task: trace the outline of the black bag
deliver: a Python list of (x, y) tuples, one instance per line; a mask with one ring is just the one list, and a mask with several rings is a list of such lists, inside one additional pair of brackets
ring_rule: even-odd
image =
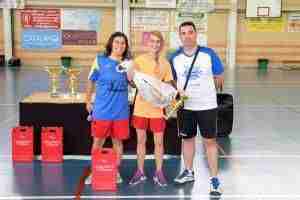
[(5, 56), (4, 55), (0, 55), (0, 67), (4, 67), (5, 65)]
[(231, 94), (223, 93), (218, 93), (217, 96), (218, 109), (217, 120), (217, 136), (220, 137), (227, 137), (232, 132), (233, 122), (233, 97)]

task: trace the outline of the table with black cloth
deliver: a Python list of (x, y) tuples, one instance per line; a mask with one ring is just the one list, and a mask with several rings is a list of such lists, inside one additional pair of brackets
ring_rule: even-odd
[[(62, 94), (58, 97), (50, 97), (48, 93), (44, 92), (37, 92), (25, 98), (20, 102), (19, 121), (20, 125), (25, 126), (34, 126), (34, 151), (35, 155), (39, 155), (41, 152), (41, 127), (54, 126), (59, 126), (63, 127), (63, 143), (64, 155), (89, 155), (92, 143), (92, 139), (90, 131), (90, 124), (87, 120), (88, 113), (87, 113), (84, 101), (84, 94), (79, 94), (75, 97), (71, 97)], [(172, 155), (180, 155), (181, 151), (181, 141), (177, 136), (177, 126), (176, 119), (170, 119), (167, 123), (164, 140), (165, 154)], [(124, 154), (136, 154), (136, 133), (132, 126), (130, 129), (130, 138), (124, 141)], [(148, 154), (152, 154), (154, 149), (153, 138), (153, 134), (149, 133), (147, 135), (147, 141), (146, 148)], [(111, 146), (110, 138), (105, 144), (106, 147)]]

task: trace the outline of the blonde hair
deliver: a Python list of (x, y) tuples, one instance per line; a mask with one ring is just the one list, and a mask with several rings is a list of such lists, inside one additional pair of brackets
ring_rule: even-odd
[(164, 37), (163, 36), (161, 32), (159, 31), (152, 31), (151, 30), (150, 35), (154, 35), (156, 37), (160, 40), (160, 45), (159, 50), (155, 56), (155, 61), (157, 65), (158, 68), (156, 69), (160, 70), (157, 72), (160, 73), (162, 72), (162, 66), (161, 66), (159, 61), (160, 59), (160, 55), (164, 47), (165, 43)]
[(160, 42), (160, 47), (159, 51), (156, 56), (155, 61), (156, 59), (157, 64), (159, 64), (159, 57), (161, 52), (164, 47), (164, 45), (165, 41), (161, 32), (159, 31), (152, 31), (151, 30), (150, 35), (154, 35), (155, 37), (159, 38)]

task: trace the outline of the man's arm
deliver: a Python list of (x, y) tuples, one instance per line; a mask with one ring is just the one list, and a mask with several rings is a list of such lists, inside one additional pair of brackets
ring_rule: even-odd
[(212, 66), (213, 76), (215, 84), (216, 89), (221, 91), (223, 90), (224, 82), (224, 75), (223, 77), (224, 72), (224, 68), (220, 58), (219, 57), (213, 50), (211, 50)]
[(223, 90), (224, 82), (224, 78), (223, 73), (219, 75), (214, 75), (214, 80), (216, 89), (222, 91)]

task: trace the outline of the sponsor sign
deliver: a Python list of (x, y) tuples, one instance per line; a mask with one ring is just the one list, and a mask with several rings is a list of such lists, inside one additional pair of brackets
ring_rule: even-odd
[(60, 9), (26, 9), (21, 11), (21, 19), (22, 27), (25, 28), (34, 28), (53, 29), (60, 29)]
[(71, 30), (64, 30), (62, 31), (63, 45), (96, 45), (97, 43), (97, 32), (95, 31), (89, 31)]
[(22, 32), (21, 40), (21, 44), (22, 48), (27, 49), (57, 49), (62, 47), (61, 33), (62, 32), (57, 30), (39, 29), (24, 29)]

